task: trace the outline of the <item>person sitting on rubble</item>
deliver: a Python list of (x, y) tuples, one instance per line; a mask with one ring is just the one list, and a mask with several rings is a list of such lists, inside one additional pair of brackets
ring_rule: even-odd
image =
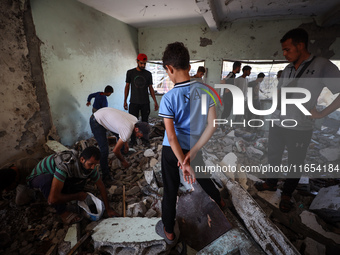
[(216, 117), (216, 109), (212, 97), (207, 97), (207, 102), (208, 115), (201, 114), (201, 100), (203, 92), (210, 89), (201, 83), (196, 81), (190, 81), (190, 58), (188, 50), (181, 41), (170, 44), (168, 44), (163, 55), (163, 66), (172, 81), (175, 85), (173, 89), (166, 93), (161, 100), (159, 112), (159, 116), (163, 117), (166, 131), (163, 142), (162, 157), (162, 174), (164, 187), (164, 191), (162, 203), (162, 218), (156, 225), (156, 233), (165, 239), (168, 244), (173, 244), (176, 239), (174, 231), (176, 212), (177, 193), (180, 183), (180, 175), (178, 166), (182, 170), (184, 179), (189, 184), (194, 183), (196, 179), (203, 189), (220, 207), (224, 207), (224, 203), (217, 188), (207, 174), (194, 172), (194, 166), (205, 166), (200, 149), (208, 142), (216, 129), (213, 125), (213, 121)]
[(88, 195), (84, 190), (85, 185), (88, 179), (94, 181), (100, 192), (101, 197), (104, 203), (108, 217), (117, 216), (119, 215), (109, 206), (106, 189), (98, 172), (95, 167), (99, 162), (101, 156), (98, 147), (90, 146), (83, 150), (79, 157), (77, 156), (77, 152), (73, 150), (65, 151), (50, 155), (46, 157), (38, 163), (31, 173), (27, 178), (27, 182), (31, 188), (38, 189), (42, 192), (48, 203), (54, 207), (61, 218), (64, 224), (70, 225), (82, 221), (82, 216), (73, 212), (66, 210), (66, 203), (75, 200), (84, 201)]
[(108, 154), (109, 150), (108, 141), (106, 135), (106, 131), (108, 130), (114, 133), (117, 138), (117, 142), (113, 150), (114, 154), (120, 161), (124, 168), (128, 168), (130, 165), (126, 160), (122, 154), (122, 152), (126, 154), (129, 150), (128, 140), (132, 135), (138, 138), (142, 138), (149, 143), (149, 136), (150, 128), (148, 123), (144, 122), (138, 122), (137, 118), (133, 115), (123, 111), (109, 107), (105, 107), (100, 109), (93, 114), (90, 118), (90, 126), (96, 140), (100, 149), (102, 156), (100, 161), (100, 165), (104, 181), (111, 181), (112, 179), (109, 173), (110, 173), (108, 163)]
[(38, 162), (38, 160), (31, 158), (24, 158), (4, 166), (0, 170), (0, 192), (4, 191), (8, 192), (16, 188), (16, 192), (15, 203), (18, 205), (23, 205), (27, 204), (32, 201), (35, 197), (34, 191), (31, 189), (29, 189), (26, 183), (26, 178)]

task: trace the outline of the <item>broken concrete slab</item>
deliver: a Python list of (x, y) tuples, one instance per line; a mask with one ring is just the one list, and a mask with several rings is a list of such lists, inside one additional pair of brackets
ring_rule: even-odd
[(335, 223), (340, 221), (340, 187), (339, 185), (335, 185), (325, 188), (321, 188), (318, 193), (318, 194), (314, 199), (311, 204), (309, 208), (311, 210), (317, 214), (326, 221), (331, 223)]
[(304, 211), (300, 214), (301, 220), (301, 222), (306, 226), (312, 230), (318, 233), (327, 239), (331, 239), (333, 241), (338, 244), (340, 244), (340, 235), (332, 232), (329, 232), (323, 229), (321, 225), (318, 222), (314, 213), (306, 211)]
[(57, 141), (53, 140), (49, 140), (45, 143), (44, 147), (46, 151), (49, 151), (50, 150), (54, 152), (55, 153), (61, 152), (67, 150), (71, 150), (65, 146)]
[(234, 227), (207, 246), (198, 252), (197, 255), (216, 254), (224, 254), (257, 255), (264, 255), (265, 253), (257, 243), (252, 238), (249, 233), (233, 214), (229, 209), (224, 209), (224, 213), (230, 221)]
[(94, 234), (92, 235), (95, 250), (108, 252), (110, 254), (121, 254), (123, 248), (131, 254), (158, 254), (166, 251), (166, 243), (163, 238), (156, 234), (155, 230), (155, 226), (160, 219), (160, 218), (139, 218), (110, 218), (104, 220), (94, 228)]
[(306, 247), (304, 251), (304, 255), (325, 255), (326, 253), (326, 246), (321, 244), (313, 239), (307, 237), (303, 242), (305, 246)]
[(178, 200), (177, 207), (176, 222), (177, 220), (181, 235), (181, 239), (185, 241), (188, 245), (196, 250), (201, 250), (206, 246), (226, 232), (230, 230), (232, 226), (219, 207), (216, 202), (211, 199), (204, 191), (197, 182), (192, 184), (193, 188), (192, 192), (188, 192), (180, 196)]
[(340, 157), (340, 148), (338, 147), (328, 147), (330, 148), (325, 148), (320, 150), (320, 154), (324, 157), (329, 161), (331, 162), (332, 161), (338, 160)]

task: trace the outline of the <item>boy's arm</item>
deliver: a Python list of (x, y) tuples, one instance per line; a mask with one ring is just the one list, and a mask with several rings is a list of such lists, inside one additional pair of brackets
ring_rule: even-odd
[(184, 161), (183, 159), (183, 164), (185, 164), (189, 163), (191, 162), (189, 161), (194, 159), (197, 153), (210, 139), (217, 128), (217, 125), (216, 127), (212, 126), (214, 125), (214, 121), (216, 118), (216, 108), (217, 107), (213, 106), (209, 108), (208, 115), (208, 122), (206, 127), (200, 138), (197, 142), (186, 155)]
[(85, 105), (90, 106), (91, 104), (91, 99), (96, 96), (94, 95), (97, 93), (93, 93), (89, 95), (87, 99), (87, 104)]
[(178, 162), (183, 172), (184, 180), (188, 182), (189, 183), (193, 183), (195, 180), (195, 176), (194, 172), (190, 166), (190, 164), (185, 164), (183, 163), (185, 156), (179, 143), (176, 135), (174, 126), (173, 121), (173, 119), (165, 118), (164, 119), (164, 123), (169, 143), (173, 152), (178, 160)]

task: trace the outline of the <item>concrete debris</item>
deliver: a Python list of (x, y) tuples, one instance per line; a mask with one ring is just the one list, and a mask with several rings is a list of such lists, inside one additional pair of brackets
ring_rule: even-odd
[(334, 185), (336, 186), (332, 186), (325, 188), (320, 189), (317, 196), (315, 198), (309, 208), (309, 210), (311, 210), (314, 212), (326, 221), (332, 224), (337, 224), (335, 223), (340, 222), (340, 186), (338, 185)]
[(321, 244), (313, 239), (307, 237), (303, 242), (305, 248), (304, 255), (326, 255), (326, 246)]
[(135, 218), (111, 218), (103, 220), (101, 223), (94, 228), (94, 233), (92, 236), (95, 249), (100, 252), (106, 252), (110, 254), (128, 254), (122, 252), (124, 250), (130, 254), (159, 254), (166, 251), (166, 244), (163, 238), (156, 234), (155, 230), (155, 226), (159, 219), (160, 218), (143, 218), (137, 217)]
[(236, 210), (242, 219), (250, 233), (256, 241), (262, 248), (267, 254), (283, 254), (282, 252), (283, 250), (285, 255), (292, 254), (300, 254), (297, 250), (287, 238), (282, 233), (277, 226), (276, 226), (268, 219), (266, 215), (263, 211), (249, 194), (236, 182), (226, 177), (223, 172), (217, 172), (213, 174), (222, 181), (230, 194), (234, 206)]
[(300, 215), (302, 223), (312, 230), (318, 233), (324, 237), (330, 239), (335, 242), (335, 243), (340, 244), (340, 235), (332, 232), (330, 232), (324, 229), (323, 228), (318, 222), (316, 215), (314, 213), (307, 211), (303, 211)]
[(329, 162), (335, 161), (339, 159), (340, 159), (340, 148), (338, 147), (328, 147), (330, 148), (325, 148), (320, 150), (320, 154), (328, 160), (326, 161), (331, 161)]
[[(192, 254), (263, 254), (261, 248), (268, 254), (297, 254), (296, 246), (303, 255), (316, 249), (321, 255), (325, 246), (328, 254), (334, 254), (329, 250), (339, 250), (340, 242), (338, 235), (339, 217), (331, 212), (337, 213), (340, 202), (336, 200), (338, 191), (326, 194), (324, 190), (338, 188), (340, 180), (327, 175), (318, 178), (308, 175), (300, 179), (299, 192), (307, 193), (308, 197), (304, 197), (298, 193), (293, 193), (296, 206), (294, 224), (290, 225), (291, 219), (279, 212), (280, 188), (275, 192), (254, 192), (253, 182), (258, 181), (258, 176), (228, 171), (223, 176), (215, 174), (213, 178), (221, 193), (230, 194), (231, 200), (227, 199), (230, 208), (234, 207), (251, 234), (258, 243), (257, 245), (237, 220), (231, 222), (237, 226), (221, 236), (200, 251), (192, 251)], [(121, 218), (105, 219), (95, 222), (84, 219), (80, 225), (85, 228), (78, 235), (83, 236), (94, 228), (101, 231), (103, 222), (118, 220), (108, 224), (113, 241), (108, 241), (104, 235), (96, 237), (96, 241), (85, 240), (80, 250), (92, 254), (154, 254), (170, 252), (163, 239), (158, 236), (151, 225), (156, 223), (162, 214), (161, 205), (163, 189), (161, 166), (162, 143), (164, 132), (164, 125), (158, 119), (152, 119), (152, 135), (150, 135), (150, 147), (144, 147), (138, 138), (137, 143), (125, 157), (132, 166), (124, 170), (119, 161), (112, 152), (116, 140), (109, 137), (109, 163), (114, 181), (107, 186), (109, 202), (112, 208), (123, 215), (122, 193), (124, 185), (126, 198), (126, 214), (133, 218)], [(48, 205), (39, 192), (33, 194), (35, 201), (27, 206), (18, 206), (15, 202), (15, 191), (3, 193), (4, 200), (0, 202), (0, 254), (50, 254), (54, 253), (66, 254), (78, 240), (65, 238), (69, 228), (61, 223), (54, 209)], [(267, 154), (268, 144), (267, 134), (254, 134), (237, 129), (222, 130), (218, 129), (203, 149), (203, 158), (207, 166), (219, 166), (238, 170), (241, 166), (267, 165)], [(306, 164), (328, 164), (330, 159), (334, 159), (340, 139), (336, 129), (325, 127), (313, 132), (313, 136), (306, 159)], [(147, 239), (154, 234), (156, 239), (135, 241), (132, 237), (141, 226), (148, 226)], [(78, 142), (72, 149), (80, 151), (87, 146), (97, 145), (96, 140), (92, 138)], [(55, 141), (47, 141), (48, 152), (64, 150), (68, 148)], [(99, 196), (94, 183), (88, 182), (85, 190)], [(186, 249), (191, 252), (191, 247), (178, 244), (173, 249), (179, 254)], [(321, 225), (311, 226), (307, 224), (316, 221), (316, 215), (308, 213), (307, 208), (322, 217), (317, 219)], [(131, 230), (130, 236), (116, 226), (126, 227), (126, 231)], [(181, 185), (180, 193), (192, 189)], [(285, 152), (283, 164), (287, 164), (287, 152)], [(319, 191), (321, 204), (318, 197), (312, 202), (314, 197)], [(287, 238), (293, 240), (294, 247)], [(255, 195), (253, 200), (248, 194)], [(143, 222), (150, 219), (152, 223)], [(262, 206), (262, 211), (256, 201)], [(328, 201), (329, 196), (334, 199)], [(139, 220), (136, 224), (133, 219)], [(70, 207), (74, 206), (71, 202)]]
[(145, 149), (144, 156), (147, 157), (154, 157), (155, 155), (155, 154), (151, 149), (147, 149), (146, 151)]

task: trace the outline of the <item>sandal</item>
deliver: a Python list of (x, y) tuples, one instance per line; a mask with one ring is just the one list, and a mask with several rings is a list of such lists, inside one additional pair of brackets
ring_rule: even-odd
[(293, 202), (291, 201), (291, 197), (287, 195), (281, 195), (281, 200), (279, 206), (280, 211), (284, 213), (287, 213), (291, 211), (291, 210), (294, 206)]
[(277, 186), (271, 186), (269, 185), (265, 182), (256, 182), (254, 185), (257, 190), (260, 191), (264, 191), (266, 190), (271, 191), (275, 191), (277, 190)]
[(164, 225), (162, 221), (163, 220), (159, 220), (156, 225), (155, 229), (157, 234), (163, 238), (164, 238), (165, 242), (170, 245), (173, 245), (171, 244), (175, 243), (176, 239), (176, 235), (174, 233), (174, 239), (171, 240), (167, 238), (166, 233), (165, 235)]
[(64, 224), (67, 225), (71, 225), (82, 221), (83, 220), (83, 216), (81, 216), (78, 214), (71, 212), (64, 212), (63, 214), (69, 213), (68, 214), (67, 216), (61, 216), (61, 218)]

